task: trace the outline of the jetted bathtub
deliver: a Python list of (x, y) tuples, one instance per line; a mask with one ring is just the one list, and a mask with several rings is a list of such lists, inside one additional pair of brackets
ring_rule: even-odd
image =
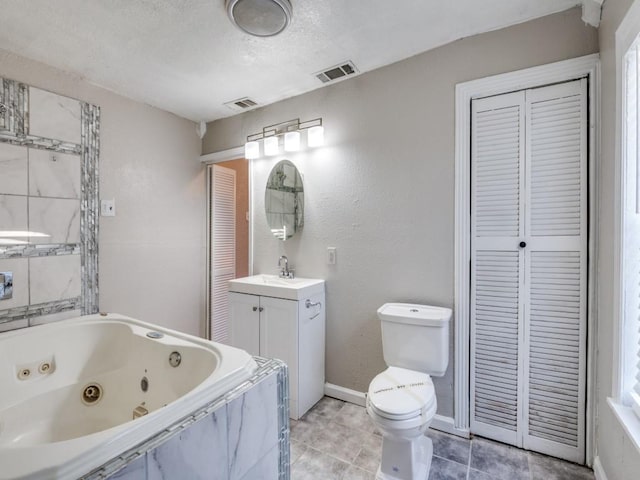
[(257, 368), (253, 358), (244, 351), (115, 314), (101, 314), (80, 317), (52, 324), (0, 334), (0, 479), (76, 479), (162, 430), (247, 380)]

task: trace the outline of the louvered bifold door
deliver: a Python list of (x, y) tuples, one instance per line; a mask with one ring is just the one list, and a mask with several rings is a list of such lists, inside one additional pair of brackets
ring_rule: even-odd
[(236, 225), (236, 174), (234, 170), (215, 165), (210, 168), (210, 202), (211, 228), (210, 237), (211, 259), (209, 313), (211, 339), (223, 343), (229, 343), (228, 282), (235, 278), (236, 270), (236, 237), (235, 233)]
[(526, 94), (526, 212), (525, 259), (527, 300), (524, 319), (525, 345), (524, 440), (525, 448), (565, 458), (580, 463), (584, 461), (586, 335), (587, 241), (587, 80), (577, 81), (530, 90)]
[(519, 381), (522, 377), (524, 363), (519, 349), (524, 337), (520, 322), (522, 317), (523, 255), (517, 244), (524, 233), (523, 204), (525, 138), (524, 134), (525, 92), (472, 101), (472, 148), (471, 331), (470, 349), (471, 353), (471, 428), (473, 433), (516, 445), (522, 437), (521, 415), (522, 395)]

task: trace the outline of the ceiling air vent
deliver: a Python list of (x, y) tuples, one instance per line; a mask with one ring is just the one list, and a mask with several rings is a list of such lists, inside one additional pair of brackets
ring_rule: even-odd
[(347, 76), (359, 72), (355, 66), (352, 61), (348, 61), (338, 65), (317, 73), (315, 75), (318, 79), (324, 83), (326, 83), (340, 79)]
[(235, 111), (244, 111), (252, 108), (258, 105), (255, 101), (247, 97), (239, 99), (224, 103), (226, 106)]

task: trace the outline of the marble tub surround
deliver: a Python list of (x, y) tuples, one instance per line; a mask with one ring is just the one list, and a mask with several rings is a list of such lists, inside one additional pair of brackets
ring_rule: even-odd
[(81, 192), (81, 160), (79, 155), (27, 147), (0, 142), (0, 190), (0, 194), (40, 196), (56, 198), (80, 198)]
[(268, 360), (254, 357), (260, 367), (253, 377), (222, 397), (215, 399), (191, 415), (83, 477), (83, 480), (109, 479), (114, 480), (172, 480), (182, 478), (193, 480), (286, 480), (290, 479), (289, 462), (289, 436), (288, 403), (284, 394), (288, 389), (287, 366), (278, 360)]
[(33, 316), (32, 318), (29, 318), (29, 326), (33, 326), (42, 325), (80, 316), (82, 315), (82, 311), (79, 309), (71, 310), (64, 310), (60, 312), (56, 313), (50, 313), (46, 315)]
[(53, 151), (36, 149), (29, 149), (29, 169), (28, 190), (30, 196), (79, 199), (81, 195), (81, 160), (79, 155), (62, 153)]
[(0, 118), (0, 226), (3, 231), (38, 232), (46, 236), (20, 234), (17, 238), (0, 237), (0, 260), (22, 258), (28, 266), (28, 279), (14, 280), (14, 290), (22, 293), (18, 302), (0, 302), (0, 332), (76, 316), (79, 308), (83, 314), (96, 313), (98, 303), (98, 173), (100, 114), (99, 107), (7, 79), (0, 79), (0, 100), (9, 107)]
[(13, 320), (6, 322), (0, 322), (0, 333), (1, 333), (22, 328), (30, 327), (28, 319), (20, 319), (18, 320)]
[(29, 109), (28, 100), (28, 86), (24, 84), (4, 78), (0, 78), (0, 101), (5, 107), (0, 113), (0, 132), (5, 131), (13, 133), (26, 133), (28, 129), (28, 113)]
[(28, 259), (24, 258), (16, 258), (14, 259), (0, 259), (0, 272), (4, 272), (9, 271), (13, 273), (13, 293), (10, 299), (1, 300), (0, 309), (7, 309), (25, 306), (29, 304), (29, 270)]
[[(16, 236), (1, 234), (0, 238), (3, 244), (46, 244), (50, 245), (69, 244), (76, 244), (80, 242), (81, 182), (80, 156), (1, 143), (0, 144), (0, 220), (1, 230), (5, 232), (9, 231), (22, 232)], [(24, 232), (34, 232), (38, 235), (26, 236)]]
[(60, 140), (77, 144), (81, 144), (81, 103), (77, 100), (33, 87), (29, 87), (29, 100), (30, 104), (29, 121), (29, 133), (36, 136)]
[[(0, 480), (77, 479), (113, 460), (117, 470), (146, 440), (166, 434), (164, 441), (181, 434), (169, 459), (156, 455), (160, 472), (175, 467), (176, 458), (186, 457), (185, 462), (193, 467), (195, 446), (208, 447), (206, 458), (222, 448), (221, 443), (204, 441), (197, 430), (187, 431), (186, 426), (198, 424), (211, 413), (225, 414), (229, 421), (211, 417), (214, 426), (227, 422), (230, 426), (219, 432), (224, 437), (262, 439), (266, 452), (280, 443), (278, 399), (281, 383), (286, 383), (286, 366), (278, 361), (263, 361), (261, 365), (245, 352), (238, 349), (117, 314), (98, 314), (0, 335), (0, 357), (4, 365), (14, 365), (23, 381), (17, 381), (14, 367), (0, 371), (0, 422)], [(240, 404), (262, 404), (274, 407), (267, 415), (275, 420), (276, 429), (246, 428), (260, 424), (256, 413), (239, 408), (237, 415), (232, 409), (236, 398)], [(231, 440), (228, 449), (236, 454), (244, 448), (251, 449), (255, 457), (245, 455), (246, 466), (250, 467), (261, 460), (260, 451), (253, 442)], [(219, 412), (212, 407), (219, 398), (225, 410)], [(102, 396), (88, 407), (87, 400), (94, 399), (102, 391)], [(282, 434), (288, 433), (288, 423), (283, 423)], [(175, 360), (177, 354), (181, 362), (174, 368)], [(150, 332), (160, 333), (162, 337), (150, 336)], [(89, 391), (86, 387), (93, 384), (98, 385)], [(143, 405), (146, 410), (136, 418)], [(229, 456), (229, 469), (234, 466)]]
[[(325, 396), (320, 402), (298, 421), (291, 421), (291, 471), (293, 480), (329, 480), (333, 479), (350, 480), (374, 480), (381, 456), (382, 438), (375, 429), (364, 408)], [(434, 455), (428, 480), (594, 480), (594, 475), (590, 469), (550, 457), (522, 450), (478, 437), (468, 440), (429, 429), (427, 433), (433, 442)]]
[(28, 179), (27, 148), (4, 143), (0, 143), (0, 172), (3, 172), (0, 176), (0, 194), (27, 195), (28, 191)]
[(78, 297), (81, 293), (81, 259), (79, 255), (60, 255), (56, 256), (33, 257), (29, 259), (29, 281), (30, 299), (32, 304), (40, 304)]
[[(18, 231), (23, 232), (28, 230), (28, 197), (24, 196), (8, 195), (0, 195), (0, 223), (3, 231)], [(2, 245), (8, 242), (17, 243), (26, 243), (29, 238), (21, 237), (0, 237)]]
[(29, 231), (46, 233), (47, 237), (37, 236), (29, 237), (29, 242), (33, 244), (75, 244), (80, 242), (80, 200), (71, 199), (35, 198), (30, 196), (29, 201)]

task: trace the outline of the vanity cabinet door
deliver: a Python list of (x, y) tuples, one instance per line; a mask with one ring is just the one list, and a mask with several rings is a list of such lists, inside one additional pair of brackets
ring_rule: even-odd
[(290, 409), (292, 418), (298, 418), (297, 412), (298, 406), (298, 329), (298, 301), (266, 297), (260, 297), (260, 305), (263, 309), (260, 313), (260, 355), (269, 358), (276, 358), (285, 362), (289, 367)]
[(260, 296), (229, 292), (230, 344), (233, 346), (244, 350), (253, 355), (260, 355), (260, 324), (259, 320), (260, 314)]

